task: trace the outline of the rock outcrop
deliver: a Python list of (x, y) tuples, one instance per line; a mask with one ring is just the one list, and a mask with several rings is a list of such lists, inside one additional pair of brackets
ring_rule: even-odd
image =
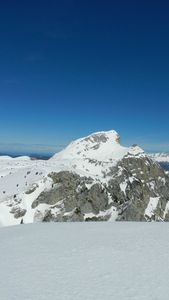
[(49, 175), (53, 181), (53, 189), (42, 193), (32, 204), (33, 209), (41, 203), (45, 203), (51, 206), (41, 217), (41, 221), (90, 221), (112, 220), (112, 215), (114, 220), (137, 221), (149, 221), (154, 220), (159, 221), (168, 220), (167, 205), (169, 198), (169, 178), (159, 164), (155, 162), (145, 155), (143, 151), (139, 152), (136, 156), (132, 154), (137, 150), (133, 149), (126, 156), (110, 169), (108, 176), (109, 180), (105, 183), (99, 181), (96, 183), (94, 179), (80, 176), (76, 174), (65, 171), (57, 173), (53, 173)]

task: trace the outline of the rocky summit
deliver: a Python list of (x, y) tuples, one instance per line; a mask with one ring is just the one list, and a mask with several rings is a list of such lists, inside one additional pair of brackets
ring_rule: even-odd
[(98, 132), (72, 142), (68, 147), (55, 155), (47, 161), (39, 160), (32, 160), (27, 157), (18, 158), (0, 157), (0, 222), (1, 226), (12, 225), (22, 223), (42, 222), (95, 221), (169, 221), (169, 177), (167, 173), (154, 159), (146, 154), (139, 146), (123, 147), (120, 143), (120, 138), (116, 131), (112, 130), (107, 132)]

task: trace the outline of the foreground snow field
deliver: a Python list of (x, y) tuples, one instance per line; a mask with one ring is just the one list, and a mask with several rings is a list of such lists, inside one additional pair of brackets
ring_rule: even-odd
[(122, 300), (126, 299), (143, 300), (169, 300), (169, 287), (168, 283), (169, 269), (169, 227), (167, 223), (118, 223), (102, 223), (57, 223), (23, 225), (3, 228), (0, 229), (0, 238), (1, 242), (0, 253), (0, 300), (71, 300), (100, 300), (117, 299)]

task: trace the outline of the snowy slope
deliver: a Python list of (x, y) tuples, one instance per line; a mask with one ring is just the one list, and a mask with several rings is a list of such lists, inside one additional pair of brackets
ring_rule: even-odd
[(103, 173), (107, 173), (110, 167), (114, 165), (127, 154), (130, 148), (124, 147), (120, 145), (120, 138), (117, 132), (113, 130), (105, 132), (104, 131), (95, 133), (83, 138), (77, 140), (73, 142), (65, 149), (55, 155), (49, 160), (58, 167), (60, 164), (60, 168), (73, 170), (80, 175), (93, 176), (103, 177)]
[(129, 299), (136, 300), (168, 300), (169, 295), (168, 274), (169, 257), (168, 228), (168, 223), (118, 223), (112, 225), (109, 223), (77, 223), (61, 224), (55, 223), (17, 226), (0, 229), (0, 238), (1, 242), (0, 253), (1, 260), (0, 277), (0, 300), (65, 300), (104, 300), (115, 299), (125, 300)]
[(53, 158), (57, 160), (62, 159), (96, 159), (102, 161), (109, 161), (109, 159), (113, 159), (116, 160), (121, 158), (125, 155), (128, 150), (127, 148), (121, 146), (119, 142), (120, 137), (119, 136), (116, 131), (112, 130), (110, 131), (104, 132), (99, 132), (95, 133), (83, 138), (81, 138), (73, 142), (65, 149), (59, 153), (54, 156)]
[(33, 222), (33, 212), (31, 208), (32, 203), (38, 196), (42, 191), (51, 187), (51, 180), (47, 176), (51, 169), (47, 167), (46, 161), (32, 160), (28, 157), (20, 157), (16, 158), (6, 157), (0, 157), (0, 226), (13, 225), (21, 223), (21, 217), (16, 219), (13, 215), (19, 211), (17, 211), (18, 203), (23, 211), (27, 209), (26, 217), (25, 219), (28, 224)]
[(0, 162), (0, 200), (2, 200), (14, 195), (15, 194), (28, 190), (32, 184), (41, 179), (48, 173), (48, 171), (46, 167), (45, 161), (34, 161), (27, 157), (9, 158), (7, 158), (1, 157)]

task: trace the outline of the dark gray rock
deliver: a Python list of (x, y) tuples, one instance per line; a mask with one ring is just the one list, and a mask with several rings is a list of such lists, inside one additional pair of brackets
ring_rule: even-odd
[(18, 206), (17, 207), (13, 207), (10, 211), (10, 213), (14, 214), (14, 217), (17, 219), (23, 217), (26, 213), (26, 209), (23, 209)]
[[(38, 211), (39, 204), (44, 203), (48, 205), (49, 207), (41, 217), (41, 220), (45, 222), (52, 221), (58, 222), (63, 221), (107, 221), (111, 216), (110, 209), (112, 206), (116, 208), (118, 212), (117, 221), (149, 221), (153, 220), (158, 221), (164, 220), (169, 221), (169, 214), (164, 214), (167, 203), (169, 199), (169, 177), (160, 166), (159, 164), (155, 162), (145, 155), (135, 156), (130, 154), (125, 156), (116, 166), (111, 168), (108, 174), (110, 179), (107, 184), (102, 184), (101, 182), (95, 183), (92, 178), (82, 177), (74, 173), (64, 171), (57, 173), (52, 173), (48, 175), (53, 181), (53, 187), (48, 191), (41, 193), (37, 199), (32, 203), (32, 207)], [(160, 197), (158, 204), (151, 216), (146, 215), (145, 212), (151, 197)]]

